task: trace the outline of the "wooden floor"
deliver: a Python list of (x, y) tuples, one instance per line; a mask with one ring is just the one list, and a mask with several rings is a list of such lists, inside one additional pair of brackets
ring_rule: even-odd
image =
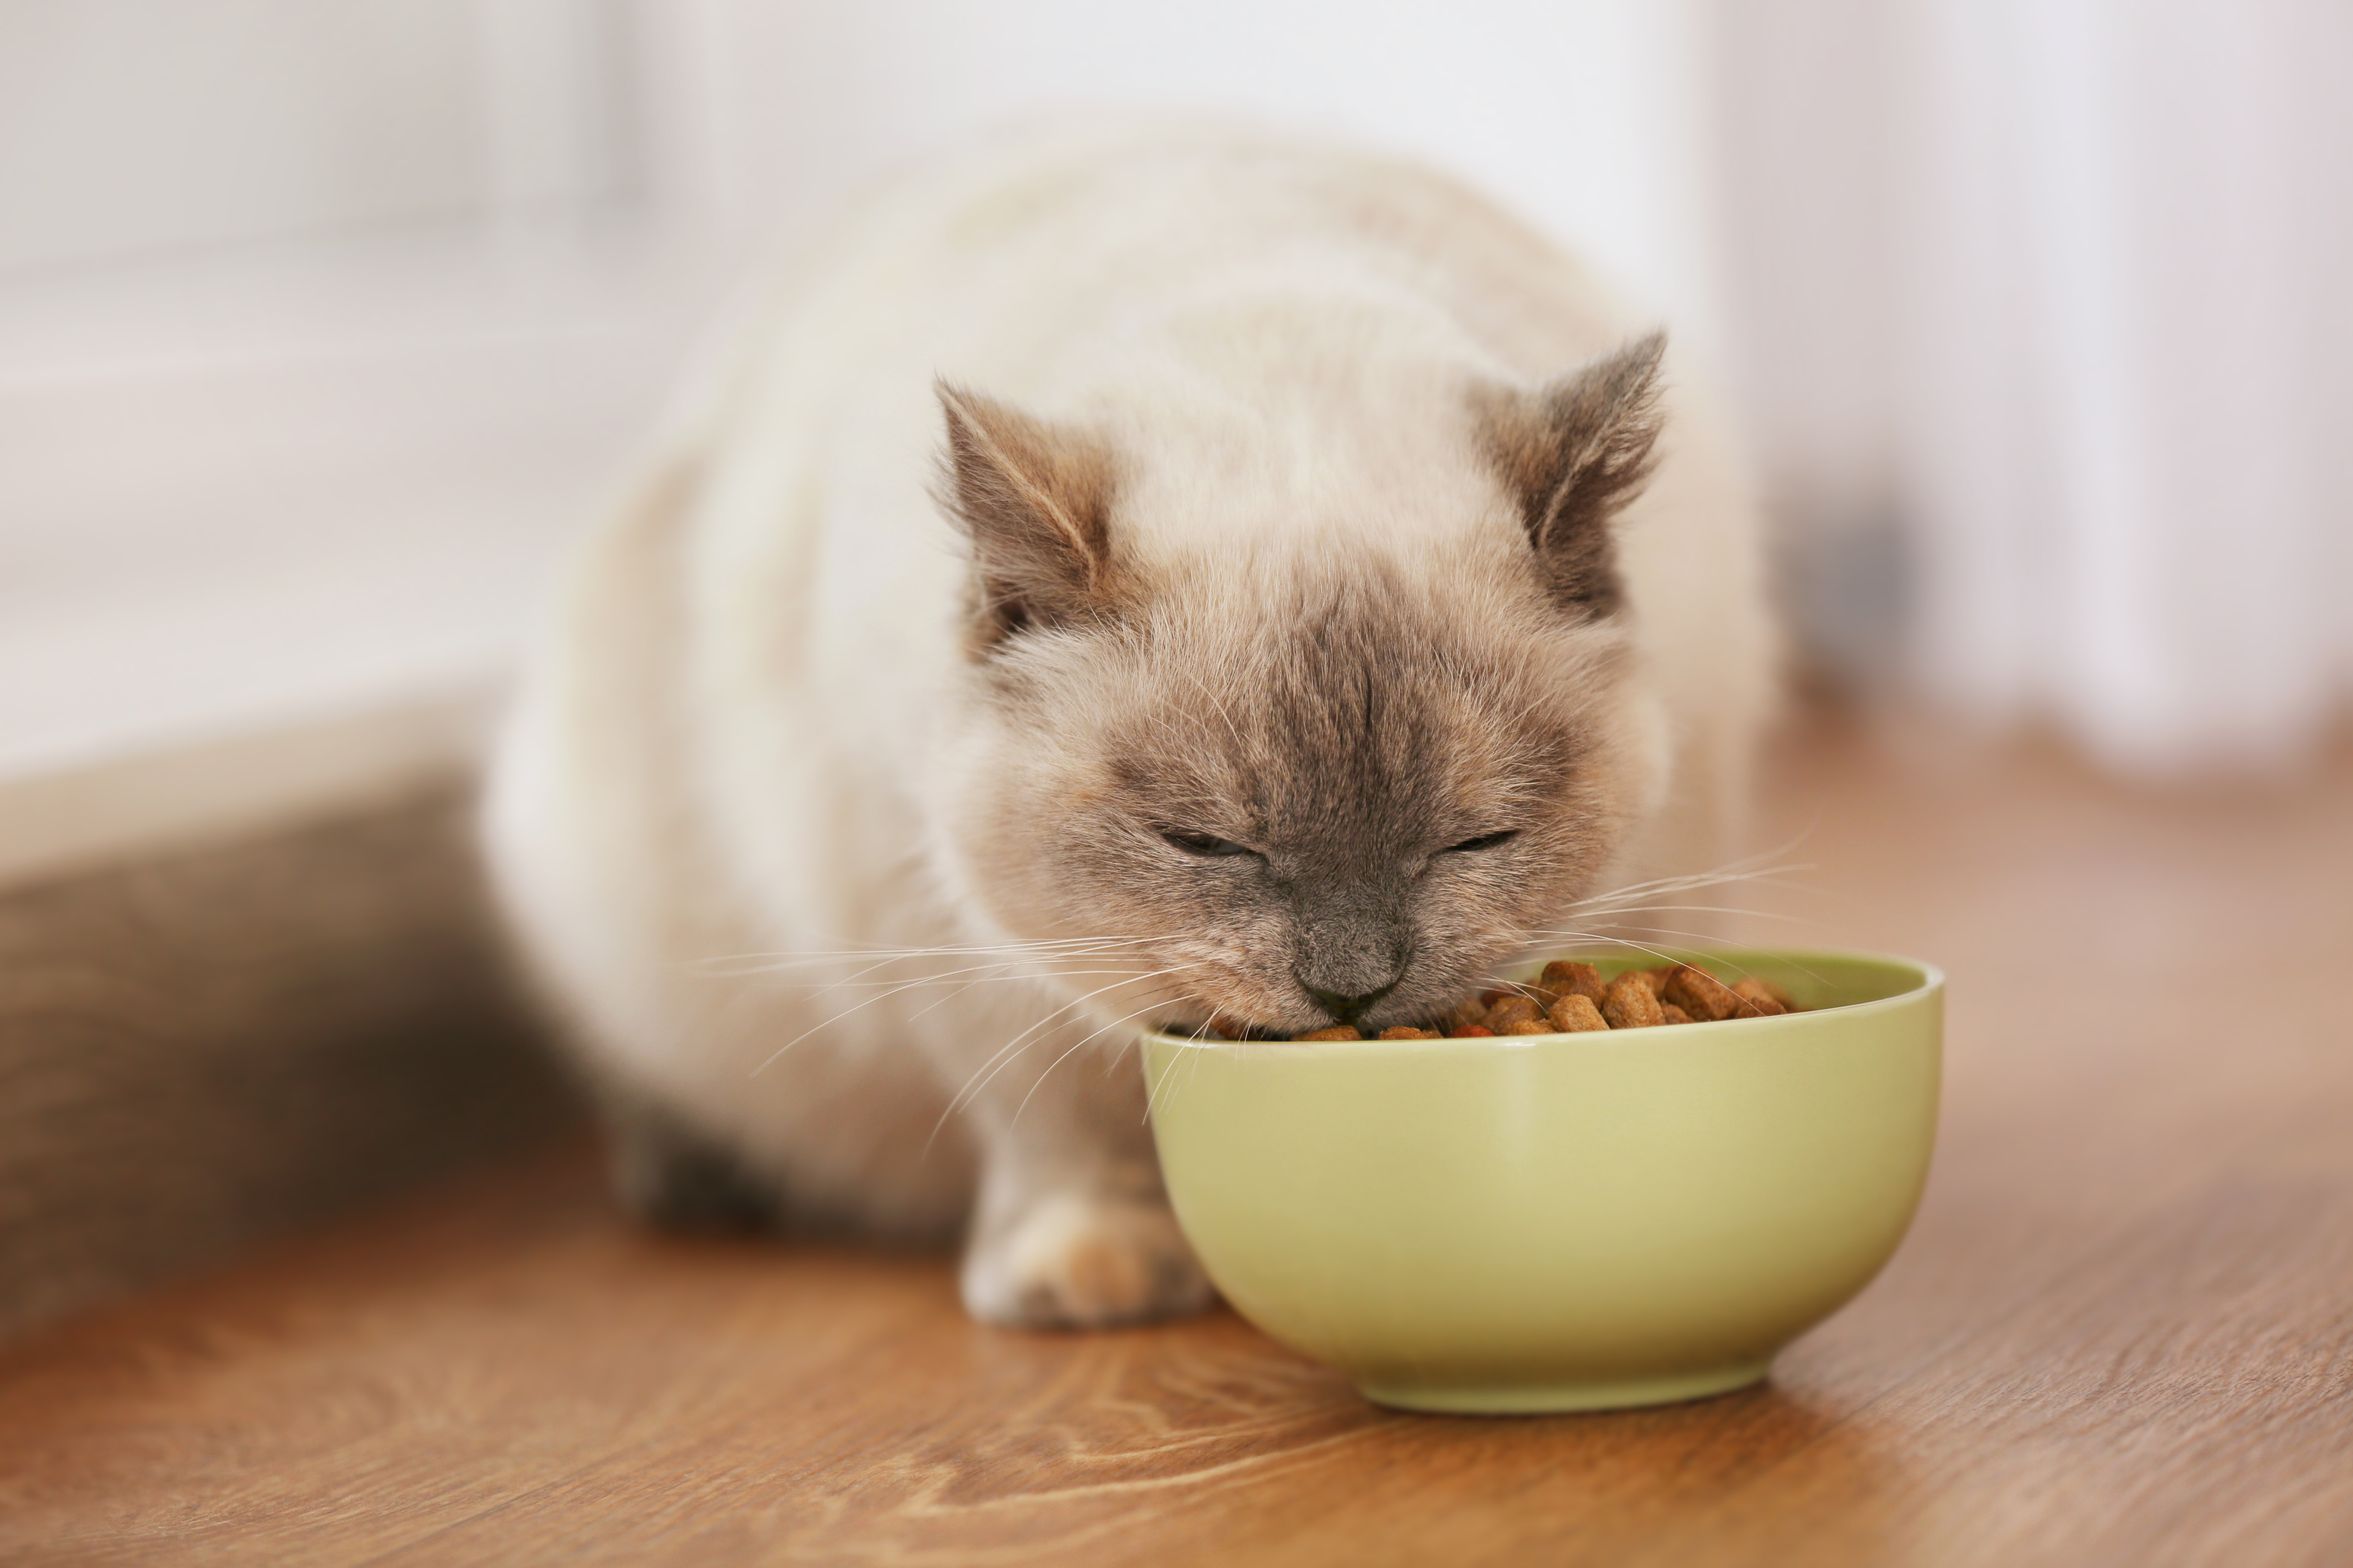
[(2353, 762), (2280, 794), (2137, 799), (2041, 754), (1877, 745), (1817, 728), (1778, 764), (1769, 825), (1818, 868), (1738, 900), (1802, 920), (1754, 922), (1753, 934), (1882, 947), (1938, 960), (1951, 974), (1948, 1092), (1938, 1163), (1915, 1232), (1883, 1277), (1849, 1309), (1783, 1355), (1770, 1386), (1707, 1403), (1606, 1416), (1477, 1420), (1387, 1415), (1225, 1313), (1169, 1328), (1083, 1338), (988, 1331), (961, 1317), (944, 1261), (644, 1237), (613, 1220), (579, 1152), (564, 1152), (56, 1331), (0, 1359), (0, 1561), (494, 1564), (535, 1562), (977, 1563), (2342, 1564), (2353, 1554)]

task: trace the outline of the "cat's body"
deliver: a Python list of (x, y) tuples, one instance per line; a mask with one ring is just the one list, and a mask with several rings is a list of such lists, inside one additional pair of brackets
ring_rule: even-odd
[[(1416, 169), (1219, 133), (1155, 131), (1029, 138), (905, 183), (870, 202), (803, 268), (572, 572), (501, 752), (486, 820), (494, 870), (526, 948), (615, 1110), (624, 1188), (658, 1212), (707, 1180), (776, 1196), (788, 1215), (892, 1236), (946, 1236), (972, 1218), (965, 1300), (997, 1320), (1097, 1323), (1185, 1309), (1207, 1289), (1166, 1212), (1121, 1020), (1202, 1022), (1213, 1009), (1291, 1031), (1351, 1015), (1373, 1027), (1427, 1014), (1589, 892), (1723, 860), (1770, 679), (1754, 544), (1741, 496), (1700, 409), (1670, 377), (1654, 415), (1638, 325), (1555, 250), (1461, 190)], [(1649, 484), (1632, 500), (1652, 424), (1662, 428)], [(1554, 380), (1617, 353), (1609, 376)]]

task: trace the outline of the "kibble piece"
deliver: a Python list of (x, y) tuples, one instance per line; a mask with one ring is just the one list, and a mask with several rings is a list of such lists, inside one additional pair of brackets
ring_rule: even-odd
[(1606, 993), (1606, 983), (1593, 965), (1572, 961), (1554, 961), (1547, 963), (1543, 972), (1541, 984), (1561, 996), (1575, 994), (1586, 996), (1597, 1005)]
[[(1595, 964), (1560, 958), (1546, 963), (1537, 983), (1491, 988), (1461, 1001), (1429, 1029), (1394, 1027), (1380, 1032), (1381, 1039), (1469, 1038), (1584, 1032), (1712, 1022), (1804, 1011), (1780, 984), (1751, 975), (1729, 984), (1694, 964), (1674, 963), (1622, 971), (1606, 983)], [(1296, 1037), (1301, 1039), (1360, 1038), (1358, 1034), (1343, 1026)], [(1250, 1037), (1248, 1028), (1221, 1016), (1211, 1020), (1218, 1028), (1235, 1028), (1236, 1037)]]
[(1504, 1033), (1508, 1026), (1516, 1021), (1537, 1019), (1542, 1011), (1532, 998), (1516, 993), (1504, 994), (1491, 1005), (1485, 1021), (1490, 1027)]
[(1347, 1041), (1359, 1040), (1364, 1037), (1356, 1028), (1348, 1025), (1336, 1025), (1296, 1035), (1292, 1038), (1295, 1042), (1331, 1041)]
[(1613, 1029), (1655, 1026), (1664, 1023), (1663, 1011), (1643, 972), (1630, 970), (1616, 977), (1607, 988), (1601, 1008), (1604, 1018)]
[(1702, 970), (1691, 965), (1677, 965), (1670, 973), (1661, 994), (1661, 1001), (1678, 1006), (1694, 1021), (1718, 1021), (1734, 1016), (1743, 1007), (1742, 1000), (1731, 988)]
[(1250, 1025), (1223, 1013), (1212, 1016), (1206, 1026), (1207, 1032), (1213, 1037), (1231, 1041), (1242, 1040), (1249, 1037)]
[(1554, 1030), (1566, 1033), (1602, 1031), (1609, 1029), (1609, 1025), (1593, 999), (1582, 994), (1571, 993), (1561, 996), (1549, 1011), (1548, 1019)]
[[(1635, 969), (1624, 971), (1617, 978), (1631, 978), (1647, 988), (1655, 999), (1661, 994), (1671, 965), (1647, 969)], [(1614, 979), (1608, 984), (1615, 984)]]

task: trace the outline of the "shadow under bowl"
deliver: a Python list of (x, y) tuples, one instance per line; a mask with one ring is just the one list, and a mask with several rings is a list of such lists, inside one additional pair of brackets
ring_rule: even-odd
[[(1943, 976), (1925, 963), (1859, 952), (1721, 950), (1667, 953), (1730, 980), (1751, 973), (1784, 985), (1810, 1012), (1620, 1032), (1415, 1041), (1257, 1043), (1143, 1037), (1152, 1122), (1173, 1208), (1212, 1279), (1234, 1308), (1282, 1343), (1342, 1369), (1372, 1401), (1406, 1409), (1491, 1414), (1606, 1409), (1717, 1394), (1761, 1380), (1777, 1351), (1862, 1289), (1893, 1254), (1914, 1216), (1932, 1153), (1940, 1084)], [(1656, 960), (1581, 954), (1608, 973)]]

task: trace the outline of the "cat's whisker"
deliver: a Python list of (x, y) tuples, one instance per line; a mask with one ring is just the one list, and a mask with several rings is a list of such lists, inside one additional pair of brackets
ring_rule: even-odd
[[(1144, 1123), (1148, 1125), (1153, 1112), (1162, 1101), (1163, 1092), (1175, 1092), (1166, 1087), (1174, 1082), (1176, 1071), (1173, 1068), (1158, 1084), (1147, 1084), (1146, 1106), (1144, 1115)], [(1186, 1064), (1185, 1071), (1188, 1081), (1201, 1070), (1199, 1056), (1189, 1053), (1179, 1059)], [(1215, 1048), (1204, 1046), (1198, 1048)]]
[(879, 1002), (935, 982), (928, 977), (900, 983), (884, 983), (887, 987), (799, 1033), (772, 1052), (756, 1066), (749, 1076), (756, 1076), (793, 1047), (812, 1036), (831, 1027), (858, 1012)]
[(794, 1047), (813, 1036), (831, 1027), (867, 1007), (904, 991), (915, 988), (924, 983), (918, 980), (877, 993), (861, 1000), (802, 1031), (777, 1047), (754, 1067), (747, 1076), (756, 1077)]
[(1011, 963), (1032, 957), (1055, 957), (1126, 950), (1171, 940), (1166, 937), (1071, 939), (1068, 941), (884, 950), (754, 953), (697, 960), (692, 967), (702, 972), (728, 976), (749, 975), (784, 970), (871, 961), (861, 973), (893, 963), (929, 958), (955, 959), (996, 954)]
[(1062, 1003), (1035, 1020), (1029, 1027), (1000, 1047), (980, 1064), (961, 1086), (939, 1116), (926, 1139), (923, 1152), (927, 1155), (943, 1129), (984, 1089), (1000, 1068), (1027, 1047), (1025, 1042), (1065, 1011), (1080, 1005), (1088, 998), (1082, 997)]
[[(836, 979), (783, 979), (769, 977), (771, 986), (817, 986), (820, 989), (836, 989), (839, 986), (893, 986), (903, 982), (921, 982), (924, 979), (959, 979), (966, 974), (1034, 974), (1039, 972), (1027, 961), (998, 961), (995, 963), (976, 963), (955, 970), (926, 970), (921, 974), (875, 974), (876, 964)], [(1097, 953), (1078, 953), (1074, 963), (1092, 963)], [(741, 979), (755, 979), (758, 974), (741, 974)]]
[(1705, 870), (1648, 879), (1600, 890), (1579, 902), (1588, 904), (1654, 898), (1709, 887), (1749, 882), (1790, 888), (1795, 890), (1818, 891), (1811, 884), (1784, 879), (1820, 870), (1818, 863), (1778, 858), (1778, 851), (1732, 861)]
[[(1606, 946), (1630, 948), (1670, 963), (1681, 961), (1659, 950), (1628, 939), (1596, 931), (1561, 930), (1534, 932), (1529, 945), (1533, 949), (1540, 949), (1559, 942), (1588, 942)], [(1701, 934), (1669, 928), (1620, 926), (1615, 929), (1642, 931), (1648, 933), (1697, 937)], [(1754, 973), (1736, 962), (1740, 955), (1739, 949), (1734, 948), (1717, 956), (1742, 973)], [(1809, 967), (1792, 963), (1790, 966), (1810, 978), (1820, 981), (1825, 978)]]
[[(816, 995), (847, 986), (864, 984), (889, 987), (885, 994), (966, 974), (979, 974), (987, 979), (1035, 979), (1063, 972), (1050, 968), (1054, 962), (1078, 962), (1117, 957), (1131, 944), (1124, 941), (1100, 950), (1070, 947), (1045, 953), (1034, 953), (1024, 958), (1002, 960), (903, 981), (893, 979), (869, 980), (865, 978), (888, 963), (874, 963), (846, 977), (817, 986)], [(979, 949), (965, 949), (966, 956)]]
[(1561, 911), (1564, 915), (1579, 920), (1609, 920), (1622, 916), (1658, 913), (1703, 913), (1757, 920), (1791, 920), (1813, 918), (1783, 911), (1752, 906), (1651, 900), (1647, 900), (1582, 908), (1571, 908)]
[[(1094, 997), (1115, 989), (1126, 981), (1115, 981), (1111, 984), (1065, 1002), (1046, 1014), (990, 1058), (988, 1062), (999, 1064), (987, 1074), (992, 1079), (1004, 1064), (998, 1058), (1011, 1059), (1007, 1053), (1026, 1049), (1026, 1043), (1060, 1014), (1081, 1007)], [(965, 1086), (951, 1100), (947, 1114), (952, 1114), (968, 1105), (980, 1090), (986, 1088), (987, 1078), (976, 1084), (969, 1078)], [(1149, 979), (1161, 973), (1176, 973), (1170, 969), (1129, 979)]]
[(1166, 934), (1126, 937), (1102, 935), (1060, 939), (1040, 939), (987, 943), (946, 943), (898, 947), (850, 944), (819, 948), (758, 950), (737, 953), (708, 955), (702, 963), (752, 961), (829, 962), (915, 956), (949, 956), (981, 953), (1009, 952), (1166, 941)]
[[(1609, 946), (1629, 948), (1669, 963), (1676, 962), (1672, 956), (1658, 949), (1628, 938), (1609, 936), (1600, 932), (1560, 931), (1532, 934), (1523, 952), (1543, 947), (1549, 941), (1573, 941), (1592, 942)], [(1525, 984), (1501, 977), (1492, 977), (1495, 985), (1525, 990)]]
[(1126, 973), (1125, 969), (1037, 969), (1029, 967), (976, 966), (969, 969), (942, 972), (903, 979), (864, 979), (827, 982), (778, 982), (782, 989), (805, 989), (815, 994), (852, 988), (913, 988), (960, 980), (965, 985), (1015, 982), (1040, 982)]
[(1148, 1125), (1153, 1113), (1161, 1100), (1161, 1096), (1167, 1082), (1175, 1078), (1174, 1068), (1157, 1083), (1153, 1083), (1147, 1079), (1146, 1102), (1141, 1124)]
[[(1157, 1009), (1167, 1005), (1180, 994), (1175, 987), (1161, 987), (1166, 994), (1146, 1002), (1144, 1005), (1103, 1025), (1079, 1042), (1079, 1047), (1092, 1043), (1104, 1035), (1133, 1024)], [(1115, 1067), (1129, 1047), (1123, 1046), (1116, 1051), (1106, 1054), (1109, 1064)], [(1050, 1072), (1063, 1058), (1058, 1058), (1056, 1063), (1050, 1064), (1047, 1071)], [(1045, 1075), (1040, 1074), (1041, 1084)], [(1065, 1051), (1065, 1058), (1071, 1052)]]
[(1596, 896), (1607, 898), (1666, 889), (1679, 884), (1702, 885), (1721, 881), (1745, 879), (1792, 871), (1809, 871), (1819, 868), (1814, 864), (1781, 861), (1780, 858), (1796, 847), (1794, 841), (1781, 847), (1727, 861), (1707, 870), (1662, 877), (1620, 886)]
[[(1142, 1017), (1155, 1007), (1164, 1007), (1173, 999), (1166, 996), (1145, 1003), (1132, 1013), (1114, 1018), (1080, 1042), (1047, 1063), (1047, 1069), (1038, 1076), (1038, 1083), (1031, 1083), (1029, 1094), (1021, 1098), (1021, 1104), (1014, 1108), (1014, 1121), (1021, 1121), (1021, 1111), (1028, 1110), (1030, 1098), (1047, 1079), (1047, 1075), (1061, 1065), (1077, 1050), (1097, 1041), (1105, 1034)], [(1113, 1052), (1113, 1057), (1103, 1066), (1103, 1076), (1111, 1076), (1111, 1068), (1118, 1066), (1118, 1062), (1124, 1058), (1124, 1047), (1122, 1052)], [(1144, 1118), (1150, 1121), (1153, 1111), (1153, 1097), (1146, 1095), (1144, 1099)], [(1195, 965), (1184, 965), (1184, 968), (1202, 968), (1197, 962)], [(1168, 991), (1174, 991), (1174, 986), (1167, 986)]]
[[(1039, 1074), (1017, 1107), (1012, 1121), (1018, 1124), (1020, 1115), (1045, 1079), (1071, 1056), (1103, 1036), (1156, 1008), (1166, 1005), (1166, 998), (1156, 998), (1126, 1015), (1096, 1029), (1063, 1051)], [(1185, 970), (1202, 967), (1196, 963), (1178, 966)], [(1172, 973), (1179, 970), (1163, 972)]]
[[(1054, 970), (1045, 976), (1026, 969), (1018, 973), (983, 976), (964, 981), (908, 1016), (909, 1021), (924, 1016), (940, 1006), (963, 995), (975, 985), (1008, 981), (1036, 981), (1042, 978), (1065, 979), (1090, 977), (1127, 973), (1123, 970)], [(934, 978), (944, 982), (946, 976)]]
[(1813, 891), (1808, 885), (1782, 879), (1781, 872), (1812, 869), (1802, 866), (1734, 875), (1714, 875), (1667, 879), (1650, 884), (1639, 884), (1586, 897), (1567, 907), (1573, 911), (1599, 911), (1617, 908), (1638, 908), (1661, 899), (1698, 891), (1705, 888), (1743, 884), (1787, 889), (1795, 891)]
[[(1531, 942), (1617, 931), (1633, 931), (1681, 938), (1703, 947), (1736, 947), (1744, 944), (1725, 942), (1715, 931), (1614, 919), (1575, 928), (1529, 928), (1525, 936)], [(1774, 920), (1802, 925), (1817, 925), (1820, 922), (1803, 916), (1769, 914), (1755, 911), (1708, 910), (1743, 914), (1751, 918)]]
[[(1116, 982), (1056, 1006), (989, 1057), (952, 1099), (925, 1141), (926, 1153), (949, 1120), (975, 1100), (999, 1072), (1028, 1047), (1028, 1042), (1060, 1015), (1080, 1006), (1108, 991), (1115, 990), (1122, 982)], [(1145, 981), (1204, 966), (1195, 962), (1134, 977), (1137, 981)], [(1138, 1012), (1162, 1004), (1155, 1001)], [(1026, 1106), (1029, 1096), (1025, 1095), (1022, 1104)]]
[(1726, 915), (1752, 919), (1819, 923), (1815, 917), (1794, 913), (1750, 907), (1707, 904), (1668, 904), (1647, 903), (1623, 910), (1593, 911), (1606, 914), (1666, 912), (1693, 912)]
[(1638, 943), (1633, 937), (1612, 933), (1630, 932), (1653, 941), (1679, 940), (1702, 947), (1709, 946), (1705, 934), (1675, 928), (1643, 926), (1617, 926), (1607, 931), (1571, 933), (1543, 933), (1541, 939), (1535, 942), (1527, 961), (1551, 950), (1563, 941), (1601, 944), (1607, 946), (1633, 948), (1666, 963), (1683, 962), (1675, 956)]
[(980, 980), (969, 980), (943, 989), (940, 994), (907, 1015), (907, 1021), (911, 1024), (926, 1016), (938, 1008), (964, 997), (976, 985), (987, 982)]
[[(1026, 968), (997, 973), (981, 973), (999, 966), (976, 966), (971, 971), (923, 975), (903, 980), (850, 980), (813, 986), (811, 996), (822, 996), (830, 992), (859, 985), (873, 988), (875, 992), (857, 1005), (861, 1006), (899, 994), (957, 979), (963, 973), (971, 973), (976, 977), (963, 982), (965, 986), (980, 984), (1016, 982), (1043, 983), (1050, 976), (1071, 973), (1081, 975), (1116, 973), (1124, 971), (1050, 972), (1047, 975)], [(828, 1026), (858, 1009), (854, 1007), (829, 1019), (820, 1027)]]
[[(871, 982), (880, 990), (805, 1030), (779, 1047), (752, 1070), (753, 1077), (764, 1070), (791, 1047), (876, 1003), (928, 985), (940, 984), (951, 976), (925, 975), (903, 982), (881, 981)], [(979, 980), (965, 982), (966, 985), (1001, 979), (1025, 979), (1043, 981), (1050, 979), (1089, 977), (1112, 973), (1124, 978), (1079, 1000), (1083, 1001), (1135, 976), (1128, 969), (1100, 969), (1071, 972), (1049, 970), (1004, 975), (983, 975)], [(818, 988), (816, 995), (836, 987), (830, 985)], [(1154, 973), (1176, 973), (1175, 969), (1150, 972)], [(991, 969), (997, 966), (979, 965), (976, 970)]]
[(710, 954), (705, 962), (723, 962), (733, 959), (806, 959), (823, 961), (839, 959), (1006, 952), (1168, 940), (1167, 932), (1124, 935), (1098, 933), (1063, 938), (1017, 939), (1001, 942), (967, 943), (938, 943), (896, 946), (844, 941), (822, 947), (758, 950), (731, 954)]

